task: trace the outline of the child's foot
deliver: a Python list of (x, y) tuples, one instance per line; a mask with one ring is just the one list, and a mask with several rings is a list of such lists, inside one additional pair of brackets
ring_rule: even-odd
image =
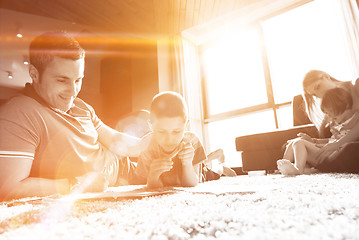
[(300, 174), (299, 170), (288, 160), (286, 159), (282, 159), (277, 161), (277, 167), (280, 172), (284, 175), (288, 176), (289, 175), (298, 175)]
[(210, 153), (207, 157), (208, 161), (211, 161), (217, 159), (220, 163), (224, 163), (225, 161), (224, 153), (222, 149), (218, 149)]
[(221, 176), (222, 175), (224, 171), (223, 164), (216, 160), (215, 160), (211, 162), (211, 167), (209, 167), (209, 169)]
[(232, 169), (226, 166), (225, 164), (225, 160), (224, 151), (221, 149), (217, 149), (209, 154), (207, 157), (206, 163), (211, 162), (211, 166), (210, 169), (214, 172), (220, 175), (224, 174), (223, 175), (231, 177), (237, 176), (236, 172)]
[(230, 177), (234, 177), (237, 176), (236, 172), (232, 169), (228, 167), (224, 164), (223, 165), (223, 175)]

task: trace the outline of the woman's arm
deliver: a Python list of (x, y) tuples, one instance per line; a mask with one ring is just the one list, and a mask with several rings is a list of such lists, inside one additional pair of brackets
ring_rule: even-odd
[(329, 142), (329, 138), (313, 138), (308, 135), (309, 134), (303, 133), (298, 133), (298, 137), (300, 137), (302, 139), (306, 140), (315, 144), (325, 144)]
[(359, 78), (355, 80), (354, 87), (355, 93), (358, 99), (359, 97)]
[(318, 159), (319, 164), (327, 159), (329, 160), (334, 158), (338, 154), (340, 149), (346, 144), (350, 142), (357, 141), (359, 138), (359, 120), (346, 135), (341, 138), (337, 141), (332, 143), (329, 143), (322, 147), (319, 151), (319, 153), (317, 157)]

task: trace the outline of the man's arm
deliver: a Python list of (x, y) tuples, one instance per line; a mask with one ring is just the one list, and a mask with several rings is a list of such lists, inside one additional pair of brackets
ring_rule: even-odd
[(139, 138), (123, 133), (121, 133), (115, 130), (104, 124), (98, 129), (99, 138), (99, 142), (114, 153), (121, 156), (132, 156), (134, 157), (139, 156), (140, 153), (147, 147), (139, 143), (141, 142)]
[(0, 157), (0, 200), (27, 197), (37, 196), (41, 197), (60, 193), (61, 194), (65, 194), (69, 192), (69, 181), (66, 179), (57, 179), (57, 180), (38, 178), (29, 178), (29, 174), (31, 169), (32, 164), (32, 160), (27, 158), (12, 158)]

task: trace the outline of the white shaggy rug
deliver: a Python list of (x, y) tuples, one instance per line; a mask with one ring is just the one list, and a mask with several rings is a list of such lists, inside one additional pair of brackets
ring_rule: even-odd
[(138, 197), (134, 199), (119, 197), (115, 199), (111, 198), (92, 200), (78, 200), (74, 202), (64, 197), (59, 199), (40, 199), (34, 198), (0, 203), (0, 239), (136, 239), (292, 239), (359, 239), (359, 175), (351, 174), (316, 174), (291, 177), (284, 177), (280, 175), (224, 177), (219, 180), (200, 184), (194, 188), (179, 188), (170, 190), (162, 195), (147, 197)]

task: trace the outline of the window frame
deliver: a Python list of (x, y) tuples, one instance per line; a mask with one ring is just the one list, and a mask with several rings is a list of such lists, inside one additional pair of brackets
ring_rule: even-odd
[[(315, 1), (316, 0), (263, 0), (263, 2), (245, 7), (224, 18), (218, 18), (218, 21), (199, 25), (186, 30), (182, 32), (182, 39), (188, 46), (183, 45), (183, 48), (198, 55), (195, 56), (192, 53), (191, 65), (196, 65), (197, 69), (193, 74), (185, 71), (194, 67), (183, 63), (180, 69), (184, 86), (183, 93), (189, 105), (189, 117), (190, 121), (194, 121), (196, 125), (190, 128), (197, 132), (201, 137), (206, 148), (209, 150), (209, 129), (208, 124), (215, 122), (265, 110), (270, 110), (274, 113), (275, 129), (279, 129), (281, 121), (278, 118), (278, 113), (281, 107), (290, 107), (293, 101), (275, 103), (275, 98), (272, 83), (268, 58), (264, 44), (261, 44), (262, 64), (267, 93), (267, 103), (220, 113), (210, 115), (208, 109), (207, 95), (205, 75), (200, 62), (200, 55), (204, 47), (214, 41), (220, 36), (226, 33), (226, 29), (230, 27), (238, 28), (242, 26), (255, 26), (259, 34), (260, 41), (264, 43), (264, 33), (262, 26), (262, 22), (268, 19)], [(188, 91), (187, 87), (195, 86), (196, 91)], [(267, 12), (262, 11), (260, 7), (267, 7)], [(193, 103), (194, 99), (198, 100)], [(351, 41), (354, 39), (347, 39)]]
[[(265, 110), (271, 109), (273, 111), (275, 123), (275, 128), (278, 130), (279, 126), (277, 114), (277, 110), (281, 107), (291, 105), (292, 101), (283, 102), (279, 103), (275, 103), (274, 95), (272, 85), (269, 63), (267, 52), (265, 47), (265, 43), (263, 29), (261, 25), (261, 22), (269, 18), (283, 13), (289, 11), (294, 8), (291, 8), (285, 11), (283, 10), (271, 15), (264, 18), (259, 19), (257, 23), (254, 26), (258, 34), (260, 40), (261, 56), (262, 66), (264, 74), (265, 86), (266, 84), (267, 102), (265, 103), (256, 105), (244, 108), (241, 108), (221, 113), (213, 114), (209, 114), (209, 108), (207, 99), (209, 98), (208, 94), (207, 85), (207, 81), (205, 77), (204, 70), (202, 65), (200, 71), (202, 80), (201, 85), (202, 94), (204, 125), (215, 121), (225, 120), (229, 118), (236, 117), (250, 113)], [(206, 45), (201, 45), (203, 46), (199, 46), (199, 54), (201, 55)]]

